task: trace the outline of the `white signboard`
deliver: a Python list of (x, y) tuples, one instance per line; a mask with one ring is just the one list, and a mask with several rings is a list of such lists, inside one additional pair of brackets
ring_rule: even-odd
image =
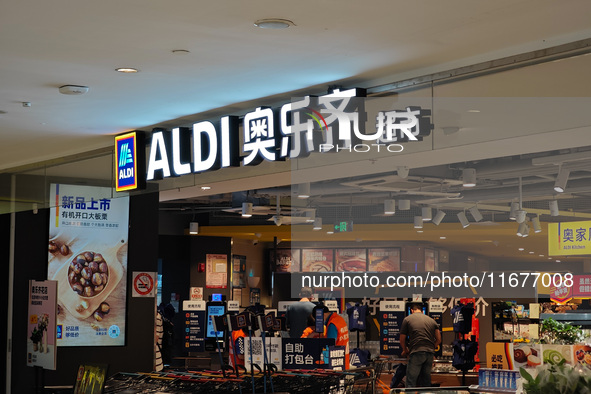
[(381, 312), (404, 312), (405, 310), (405, 302), (403, 301), (380, 301), (379, 306), (380, 313)]
[(190, 287), (190, 299), (193, 300), (203, 300), (203, 287)]
[[(267, 364), (275, 364), (279, 370), (281, 370), (282, 362), (282, 345), (281, 338), (277, 337), (265, 337), (265, 348), (267, 355)], [(254, 364), (258, 364), (262, 370), (263, 369), (264, 361), (263, 353), (262, 338), (258, 337), (252, 339), (252, 359), (254, 360)], [(244, 338), (245, 348), (245, 368), (250, 371), (251, 362), (250, 349), (250, 339), (246, 337)]]

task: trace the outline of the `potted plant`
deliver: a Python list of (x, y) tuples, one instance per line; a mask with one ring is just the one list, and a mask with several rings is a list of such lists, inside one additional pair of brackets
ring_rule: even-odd
[(538, 374), (534, 379), (524, 368), (520, 368), (520, 374), (526, 381), (523, 386), (525, 393), (530, 394), (591, 394), (591, 370), (581, 367), (574, 367), (565, 365), (565, 359), (557, 364), (550, 363), (537, 368)]
[(42, 340), (43, 331), (37, 329), (39, 328), (35, 327), (32, 332), (30, 339), (32, 340), (33, 344), (33, 349), (34, 351), (38, 351), (38, 345), (41, 340)]
[(559, 322), (551, 318), (546, 318), (540, 326), (540, 335), (541, 343), (548, 344), (554, 344), (571, 345), (582, 342), (584, 339), (583, 330), (578, 326), (574, 326), (566, 322)]

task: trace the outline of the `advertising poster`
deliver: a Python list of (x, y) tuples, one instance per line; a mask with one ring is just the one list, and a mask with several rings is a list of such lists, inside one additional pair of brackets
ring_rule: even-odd
[(591, 370), (591, 346), (583, 344), (578, 344), (573, 347), (574, 352), (575, 356), (575, 361), (585, 367)]
[(245, 274), (246, 276), (246, 256), (242, 255), (232, 255), (232, 287), (239, 288), (246, 288)]
[(514, 360), (513, 351), (513, 343), (488, 342), (486, 345), (486, 368), (493, 369), (497, 369), (510, 370), (514, 369), (513, 358)]
[(380, 249), (368, 249), (368, 258), (369, 264), (368, 271), (375, 272), (400, 272), (400, 250), (396, 248), (382, 248)]
[(29, 282), (29, 293), (27, 347), (27, 365), (32, 367), (36, 366), (52, 370), (56, 370), (56, 326), (57, 304), (57, 281), (32, 281)]
[(521, 343), (513, 343), (513, 353), (514, 369), (518, 370), (522, 367), (526, 369), (534, 369), (538, 366), (542, 364), (542, 354), (540, 344), (528, 343), (523, 342)]
[(335, 253), (335, 272), (363, 272), (367, 271), (367, 253), (366, 249), (337, 249)]
[(125, 328), (127, 281), (127, 257), (129, 214), (129, 196), (112, 198), (112, 188), (51, 184), (51, 199), (48, 256), (48, 278), (58, 281), (58, 333), (57, 346), (125, 346)]
[(438, 256), (436, 256), (436, 251), (433, 249), (426, 248), (425, 251), (425, 271), (429, 271), (432, 272), (437, 270), (438, 262), (436, 261)]
[(591, 275), (574, 275), (573, 282), (573, 297), (591, 298)]
[[(283, 273), (300, 272), (301, 268), (300, 253), (301, 253), (300, 249), (277, 249), (277, 256), (275, 260), (275, 272)], [(275, 254), (273, 250), (271, 250), (271, 255)]]
[(206, 254), (206, 288), (219, 288), (223, 289), (227, 288), (227, 254)]
[(565, 364), (572, 366), (574, 365), (573, 346), (569, 345), (543, 344), (541, 346), (542, 358), (542, 362), (545, 364), (549, 363), (558, 364), (564, 360)]
[(329, 272), (333, 271), (333, 249), (302, 249), (302, 272)]

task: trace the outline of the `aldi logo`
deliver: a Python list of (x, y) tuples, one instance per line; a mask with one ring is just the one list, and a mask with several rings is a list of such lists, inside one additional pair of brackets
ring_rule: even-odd
[[(143, 148), (143, 143), (139, 143), (138, 139), (143, 135), (135, 131), (115, 137), (115, 145), (116, 191), (125, 191), (140, 188), (139, 183), (143, 177), (143, 171), (138, 171), (138, 165), (140, 165), (145, 161), (139, 157), (137, 147), (139, 146)], [(138, 172), (140, 176), (138, 179)]]

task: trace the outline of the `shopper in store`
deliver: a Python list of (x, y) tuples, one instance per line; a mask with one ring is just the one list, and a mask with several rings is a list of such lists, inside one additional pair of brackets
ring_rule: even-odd
[(307, 325), (307, 319), (312, 313), (315, 304), (311, 302), (312, 300), (313, 290), (309, 287), (303, 287), (298, 295), (301, 297), (300, 301), (289, 306), (287, 310), (286, 317), (287, 325), (289, 330), (290, 338), (300, 338)]
[(335, 346), (345, 346), (345, 369), (349, 369), (349, 329), (343, 317), (336, 313), (330, 312), (326, 306), (324, 306), (324, 317), (326, 338), (330, 338), (335, 339)]
[(163, 370), (162, 349), (163, 327), (163, 321), (162, 316), (160, 310), (156, 310), (155, 337), (155, 344), (154, 348), (155, 354), (155, 366), (154, 370), (158, 372)]
[(408, 356), (406, 376), (406, 387), (431, 387), (431, 373), (435, 350), (441, 342), (441, 335), (438, 324), (431, 317), (424, 315), (421, 306), (414, 303), (411, 307), (411, 314), (403, 320), (400, 331), (400, 344), (403, 351), (401, 356)]
[(161, 304), (159, 308), (162, 318), (163, 328), (162, 345), (161, 349), (162, 357), (164, 365), (170, 365), (172, 361), (172, 353), (174, 345), (174, 325), (173, 320), (176, 313), (174, 306), (170, 304), (165, 305)]

